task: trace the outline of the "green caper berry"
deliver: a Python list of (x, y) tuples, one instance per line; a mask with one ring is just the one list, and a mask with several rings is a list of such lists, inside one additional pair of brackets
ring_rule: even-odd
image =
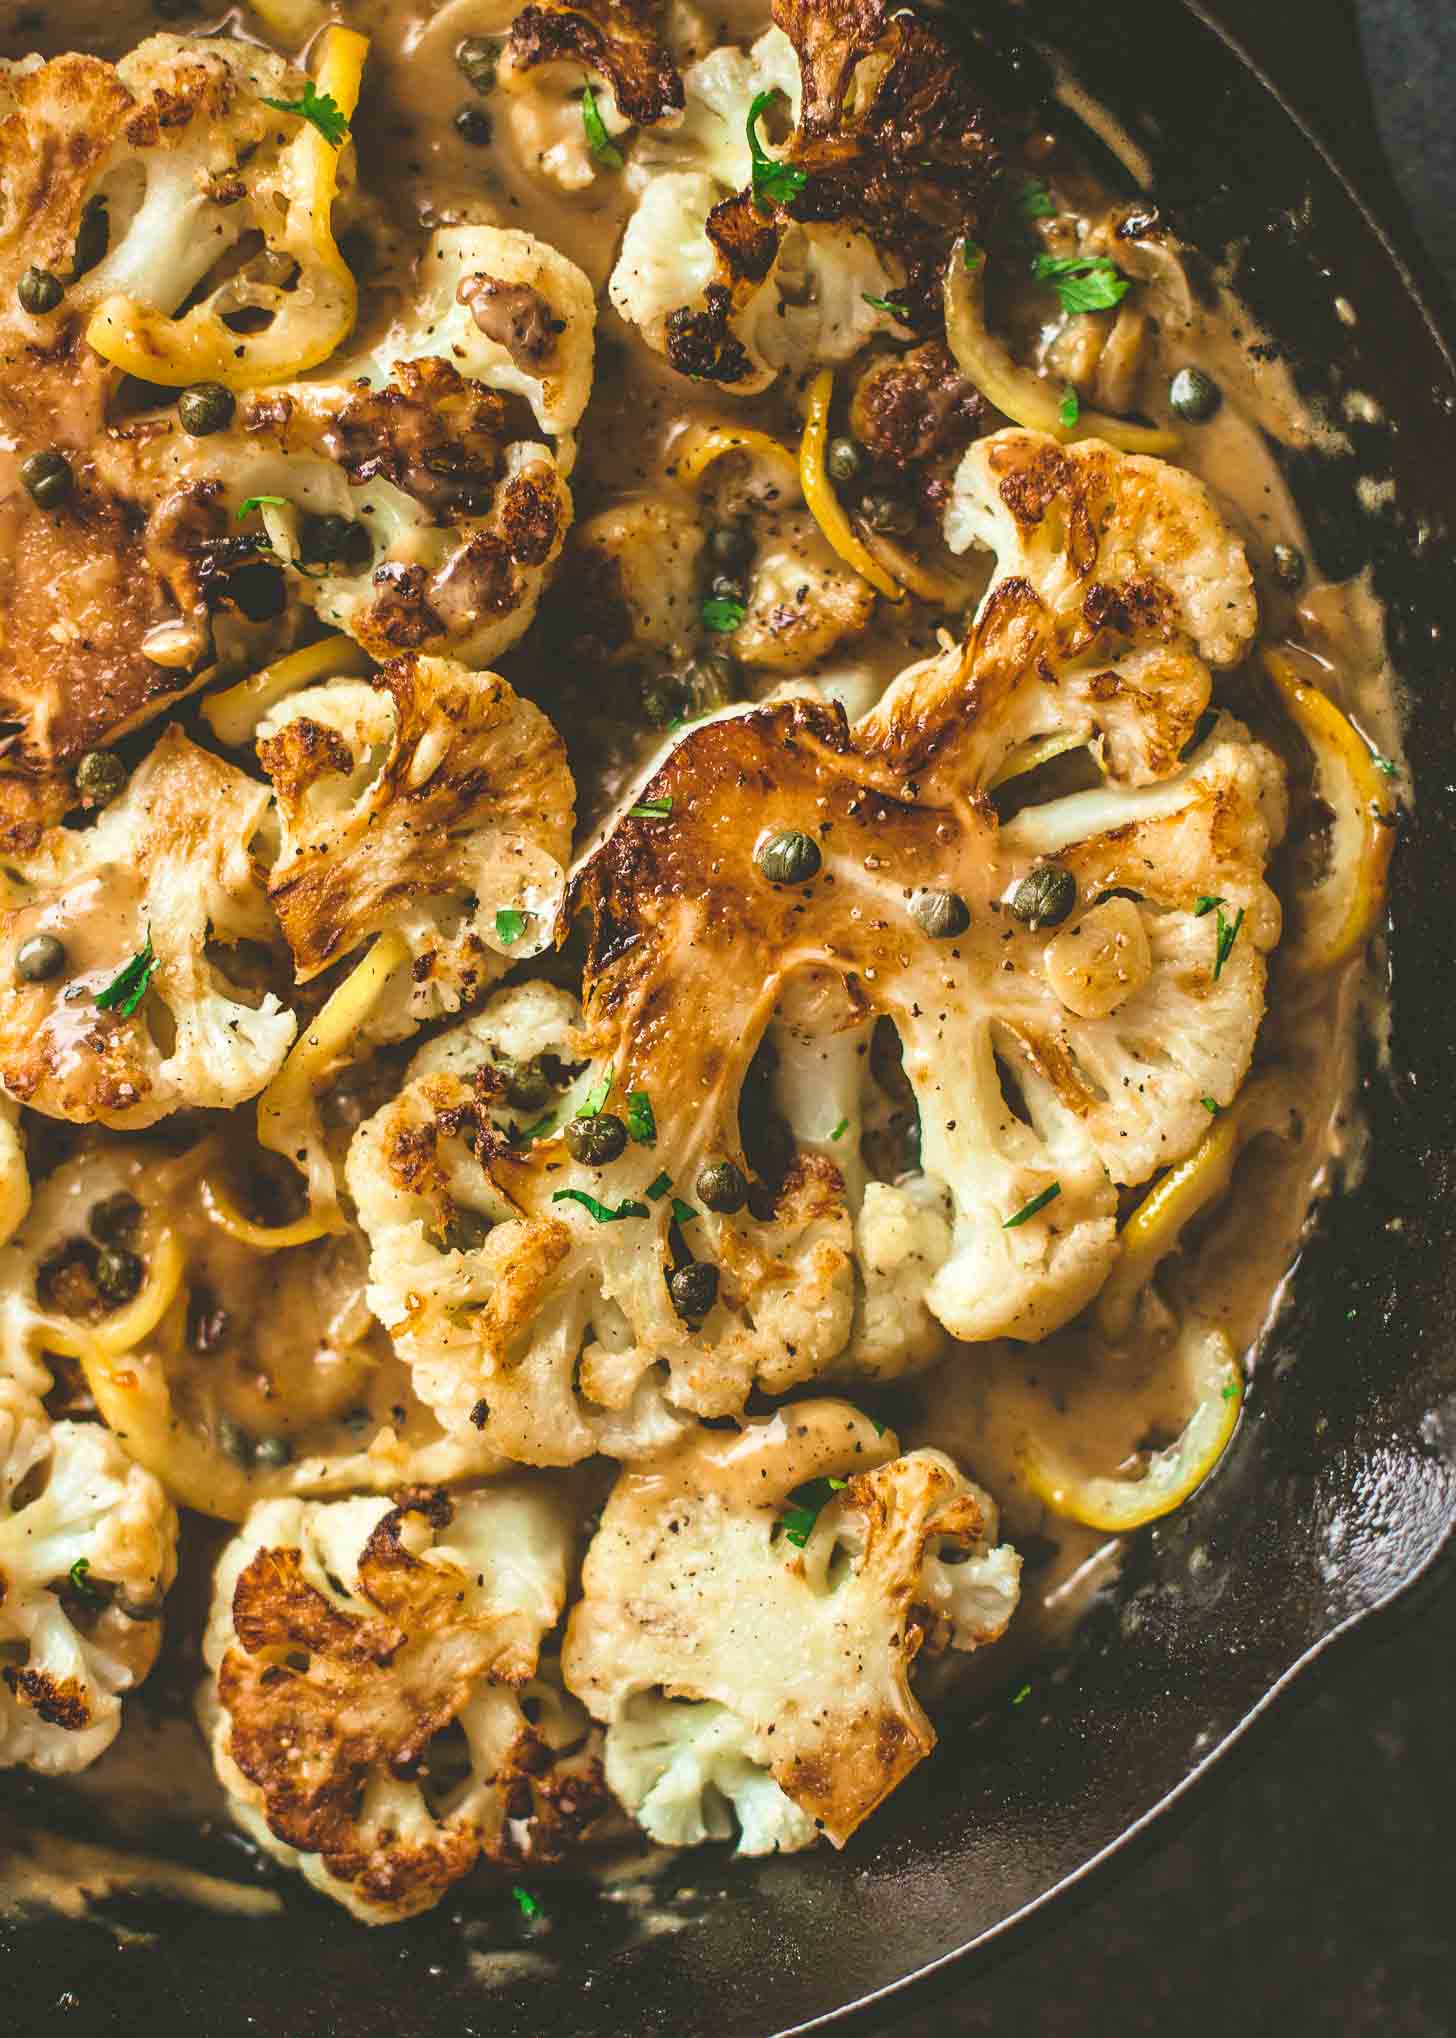
[(754, 556), (756, 545), (752, 532), (745, 523), (718, 525), (710, 532), (708, 546), (711, 558), (719, 565), (730, 571), (746, 566)]
[(110, 751), (96, 750), (84, 754), (78, 761), (74, 776), (76, 788), (88, 806), (106, 805), (118, 795), (126, 783), (128, 774), (124, 763)]
[(966, 901), (957, 893), (947, 890), (929, 890), (920, 893), (911, 904), (911, 916), (926, 935), (935, 940), (952, 939), (966, 932), (971, 923), (971, 913)]
[(627, 1143), (627, 1132), (623, 1120), (612, 1114), (595, 1114), (573, 1119), (565, 1128), (565, 1138), (569, 1153), (579, 1162), (590, 1167), (602, 1167), (616, 1160), (623, 1152)]
[(233, 420), (236, 404), (234, 394), (220, 383), (204, 382), (185, 389), (178, 398), (178, 418), (184, 431), (191, 437), (209, 436), (227, 428)]
[(88, 201), (80, 219), (73, 250), (71, 281), (76, 280), (98, 264), (106, 254), (110, 238), (110, 226), (106, 198), (98, 196)]
[(761, 874), (773, 884), (800, 884), (812, 880), (820, 870), (822, 861), (821, 852), (812, 838), (800, 831), (786, 830), (774, 834), (758, 848), (755, 859)]
[(490, 92), (496, 84), (499, 55), (497, 44), (484, 36), (467, 36), (455, 48), (455, 61), (458, 69), (472, 87), (482, 94)]
[(709, 1263), (696, 1261), (679, 1267), (669, 1276), (668, 1287), (673, 1306), (680, 1316), (689, 1320), (699, 1320), (708, 1314), (716, 1300), (719, 1280), (718, 1269)]
[(733, 1163), (725, 1160), (706, 1165), (698, 1175), (695, 1186), (697, 1198), (707, 1209), (720, 1214), (730, 1214), (742, 1208), (747, 1199), (748, 1189), (744, 1176)]
[(64, 297), (64, 287), (59, 278), (50, 272), (37, 267), (30, 267), (23, 274), (17, 287), (17, 296), (22, 309), (32, 316), (42, 316), (56, 309)]
[(21, 464), (19, 471), (21, 480), (39, 509), (57, 508), (72, 493), (74, 478), (70, 465), (64, 456), (54, 449), (48, 449), (28, 456)]
[(740, 603), (746, 603), (748, 596), (748, 588), (743, 580), (731, 574), (718, 574), (713, 577), (711, 584), (711, 593), (714, 598)]
[(468, 105), (459, 110), (454, 119), (454, 127), (461, 139), (471, 146), (480, 147), (488, 145), (492, 139), (493, 125), (489, 114), (479, 107)]
[(36, 983), (48, 981), (61, 973), (66, 963), (66, 951), (61, 941), (53, 935), (43, 933), (31, 937), (20, 945), (15, 956), (15, 974), (18, 981)]
[(826, 455), (826, 467), (830, 478), (836, 482), (846, 482), (855, 478), (862, 470), (864, 463), (862, 450), (855, 440), (848, 437), (839, 437), (830, 442)]
[(914, 530), (915, 514), (912, 505), (902, 497), (882, 490), (866, 494), (861, 505), (861, 516), (873, 531), (888, 535), (907, 535)]
[(1297, 588), (1303, 581), (1306, 571), (1306, 562), (1303, 554), (1297, 547), (1281, 543), (1274, 546), (1273, 553), (1273, 565), (1275, 576), (1280, 585), (1289, 590)]
[(241, 1466), (250, 1467), (254, 1459), (255, 1447), (253, 1438), (244, 1427), (226, 1415), (219, 1415), (216, 1424), (216, 1433), (218, 1444), (225, 1455)]
[(104, 1245), (97, 1254), (94, 1275), (95, 1285), (104, 1299), (115, 1305), (121, 1305), (132, 1299), (141, 1287), (145, 1272), (142, 1259), (124, 1247)]
[(275, 1435), (259, 1439), (253, 1451), (254, 1460), (258, 1465), (271, 1468), (282, 1468), (293, 1460), (293, 1447), (287, 1438)]
[(538, 1109), (546, 1103), (552, 1086), (537, 1060), (518, 1060), (506, 1056), (495, 1064), (496, 1072), (503, 1082), (506, 1097), (510, 1104), (522, 1110)]
[(1075, 876), (1063, 867), (1049, 864), (1034, 869), (1018, 883), (1008, 903), (1008, 909), (1013, 916), (1031, 929), (1058, 925), (1068, 917), (1076, 903), (1077, 889)]
[(445, 1251), (464, 1253), (472, 1251), (480, 1245), (491, 1228), (490, 1222), (480, 1213), (468, 1208), (456, 1208), (439, 1232), (440, 1243)]
[(1169, 390), (1169, 404), (1177, 416), (1189, 422), (1206, 422), (1216, 413), (1222, 403), (1222, 393), (1218, 384), (1202, 370), (1195, 367), (1187, 367), (1178, 371), (1172, 379)]
[(338, 562), (362, 568), (371, 558), (373, 549), (368, 532), (362, 524), (341, 514), (331, 513), (305, 519), (302, 534), (302, 553), (305, 560), (326, 563)]
[(93, 1237), (108, 1245), (124, 1245), (135, 1236), (143, 1214), (141, 1203), (128, 1192), (120, 1191), (93, 1205), (88, 1215), (88, 1227)]

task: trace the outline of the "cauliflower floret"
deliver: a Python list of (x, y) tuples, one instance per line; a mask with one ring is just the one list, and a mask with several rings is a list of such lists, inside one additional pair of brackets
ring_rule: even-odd
[(30, 1205), (31, 1192), (24, 1135), (21, 1129), (19, 1108), (9, 1099), (0, 1094), (0, 1245), (10, 1238), (24, 1220)]
[(481, 1011), (428, 1041), (413, 1057), (406, 1072), (406, 1084), (443, 1073), (473, 1085), (479, 1106), (503, 1135), (512, 1136), (524, 1126), (541, 1128), (543, 1120), (559, 1121), (574, 1080), (590, 1059), (576, 999), (569, 993), (548, 983), (527, 981), (496, 992)]
[(1057, 676), (1056, 705), (1027, 696), (1024, 715), (1002, 726), (1011, 744), (1042, 733), (1049, 720), (1097, 734), (1111, 775), (1138, 784), (1174, 770), (1209, 702), (1209, 666), (1231, 667), (1247, 652), (1257, 627), (1257, 606), (1245, 551), (1198, 478), (1155, 458), (1120, 453), (1096, 439), (1064, 447), (1042, 433), (1009, 429), (976, 442), (959, 465), (944, 522), (945, 542), (956, 553), (978, 544), (995, 552), (997, 570), (977, 616), (986, 654), (1024, 664), (1030, 634), (1042, 637), (1041, 654)]
[(632, 659), (647, 650), (679, 656), (696, 640), (701, 628), (703, 522), (689, 504), (669, 497), (645, 496), (614, 504), (573, 529), (559, 583), (568, 606), (570, 639), (589, 638), (593, 652), (615, 659)]
[(909, 1686), (916, 1653), (977, 1648), (1000, 1637), (1018, 1601), (1020, 1561), (1012, 1549), (995, 1547), (996, 1508), (940, 1451), (900, 1454), (897, 1442), (844, 1402), (809, 1401), (725, 1434), (700, 1430), (667, 1452), (621, 1473), (583, 1563), (583, 1596), (571, 1614), (562, 1661), (565, 1683), (605, 1725), (608, 1783), (653, 1839), (671, 1845), (727, 1836), (730, 1805), (739, 1822), (741, 1854), (806, 1847), (823, 1830), (838, 1847), (932, 1748), (936, 1737)]
[[(270, 805), (266, 788), (197, 747), (173, 726), (89, 830), (50, 829), (25, 871), (31, 886), (27, 901), (0, 916), (0, 971), (10, 988), (0, 1006), (0, 1081), (12, 1097), (46, 1115), (121, 1128), (143, 1127), (182, 1107), (226, 1108), (254, 1096), (280, 1067), (296, 1030), (294, 1017), (271, 992), (257, 993), (229, 980), (223, 949), (243, 941), (274, 945), (277, 931), (250, 850)], [(16, 951), (36, 935), (51, 935), (65, 946), (63, 971), (38, 983), (17, 976)]]
[(111, 1432), (91, 1423), (51, 1422), (39, 1402), (12, 1381), (0, 1381), (0, 1653), (0, 1762), (58, 1775), (88, 1766), (111, 1744), (121, 1726), (122, 1694), (144, 1680), (157, 1654), (161, 1632), (161, 1602), (175, 1572), (176, 1517), (155, 1478), (131, 1463)]
[(643, 133), (627, 175), (634, 188), (646, 192), (658, 181), (663, 168), (686, 167), (703, 171), (724, 193), (739, 190), (751, 180), (752, 158), (747, 139), (747, 109), (763, 91), (781, 93), (796, 121), (800, 99), (799, 65), (792, 45), (779, 27), (770, 27), (747, 50), (731, 45), (719, 46), (683, 74), (684, 109), (681, 121)]
[(684, 103), (683, 85), (661, 29), (662, 6), (650, 0), (588, 0), (568, 6), (556, 0), (526, 6), (515, 18), (497, 78), (507, 104), (508, 131), (521, 161), (570, 192), (588, 187), (603, 167), (586, 132), (581, 102), (583, 84), (590, 85), (607, 137), (622, 137), (631, 126), (674, 125)]
[[(573, 1541), (572, 1513), (561, 1495), (540, 1479), (528, 1486), (501, 1483), (453, 1495), (416, 1488), (399, 1499), (352, 1499), (327, 1504), (275, 1499), (256, 1508), (219, 1561), (203, 1655), (213, 1675), (199, 1702), (217, 1771), (240, 1824), (267, 1850), (367, 1923), (394, 1922), (433, 1906), (488, 1851), (506, 1859), (555, 1852), (601, 1804), (588, 1766), (534, 1803), (522, 1777), (534, 1742), (519, 1703), (537, 1672), (540, 1644), (561, 1614)], [(463, 1774), (430, 1757), (437, 1736), (457, 1722), (469, 1750)]]
[(544, 714), (497, 676), (431, 657), (395, 659), (367, 680), (336, 680), (286, 698), (259, 726), (258, 754), (276, 789), (281, 840), (268, 891), (293, 951), (298, 981), (308, 981), (372, 936), (389, 929), (405, 938), (412, 959), (370, 1017), (371, 1038), (397, 1038), (476, 999), (496, 975), (547, 945), (563, 890), (574, 817), (574, 788), (561, 740)]

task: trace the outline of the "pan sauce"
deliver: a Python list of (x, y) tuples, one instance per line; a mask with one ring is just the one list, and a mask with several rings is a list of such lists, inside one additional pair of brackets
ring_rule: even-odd
[[(391, 0), (353, 0), (348, 19), (373, 38), (365, 95), (355, 126), (362, 182), (373, 194), (365, 320), (382, 328), (408, 279), (417, 226), (468, 220), (524, 227), (572, 257), (602, 294), (597, 373), (572, 482), (578, 522), (611, 503), (662, 492), (678, 439), (693, 421), (732, 418), (792, 440), (799, 429), (790, 390), (738, 401), (686, 381), (632, 340), (603, 295), (629, 202), (618, 181), (606, 177), (569, 199), (524, 173), (506, 146), (472, 147), (455, 133), (452, 117), (468, 99), (452, 55), (463, 34), (504, 33), (516, 9), (505, 0), (452, 0), (436, 12)], [(1385, 660), (1378, 606), (1365, 583), (1283, 590), (1272, 568), (1276, 544), (1306, 549), (1296, 510), (1266, 440), (1298, 448), (1335, 443), (1331, 429), (1303, 411), (1284, 366), (1249, 351), (1257, 336), (1232, 300), (1202, 303), (1168, 251), (1151, 245), (1128, 256), (1153, 322), (1138, 406), (1159, 424), (1170, 416), (1163, 396), (1176, 369), (1198, 364), (1220, 384), (1225, 400), (1213, 420), (1184, 432), (1180, 461), (1208, 483), (1250, 550), (1268, 640), (1294, 634), (1321, 661), (1328, 691), (1387, 758), (1400, 756), (1391, 675)], [(1109, 1469), (1181, 1426), (1175, 1383), (1141, 1377), (1136, 1341), (1118, 1360), (1130, 1390), (1095, 1419), (1078, 1402), (1088, 1356), (1060, 1339), (1057, 1354), (1029, 1349), (1009, 1382), (974, 1352), (896, 1394), (890, 1412), (904, 1443), (933, 1442), (952, 1451), (1001, 1504), (1006, 1537), (1033, 1550), (1009, 1643), (980, 1659), (974, 1679), (998, 1686), (1072, 1629), (1092, 1594), (1116, 1574), (1118, 1543), (1095, 1531), (1051, 1522), (1023, 1482), (1017, 1450), (1029, 1395), (1078, 1423), (1077, 1450), (1089, 1469)], [(1297, 1140), (1257, 1140), (1239, 1160), (1232, 1188), (1161, 1283), (1173, 1307), (1192, 1301), (1244, 1351), (1272, 1320), (1312, 1202), (1360, 1166), (1360, 1132), (1350, 1102), (1358, 1022), (1376, 1017), (1361, 961), (1300, 982), (1274, 957), (1258, 1064), (1290, 1069), (1300, 1102)], [(500, 668), (557, 721), (572, 751), (583, 841), (661, 746), (609, 689), (565, 687), (529, 639)], [(157, 28), (215, 26), (216, 15), (163, 22), (135, 0), (59, 0), (0, 29), (0, 56), (83, 48), (114, 57)], [(63, 1889), (106, 1890), (117, 1866), (45, 1838), (9, 1852), (0, 1887), (5, 1901), (58, 1900)], [(156, 1731), (135, 1710), (121, 1740), (82, 1783), (115, 1831), (144, 1813)], [(883, 607), (870, 635), (824, 665), (833, 674), (852, 662), (862, 693), (935, 648), (935, 616), (911, 604), (908, 619)], [(686, 61), (726, 39), (748, 39), (766, 25), (763, 7), (731, 4), (679, 32)], [(167, 1809), (176, 1816), (180, 1788), (211, 1816), (221, 1802), (205, 1761), (187, 1765), (185, 1785), (167, 1760)], [(1291, 756), (1298, 750), (1268, 703), (1241, 687), (1236, 710)], [(1036, 341), (1028, 306), (1003, 307), (1022, 358)], [(176, 1891), (205, 1903), (227, 1901), (225, 1889), (181, 1872)], [(178, 1198), (174, 1221), (197, 1236), (209, 1229), (199, 1198)], [(164, 1874), (126, 1857), (119, 1874), (132, 1885)], [(310, 1449), (356, 1449), (345, 1432), (330, 1440), (315, 1422)], [(1083, 178), (1078, 187), (1089, 216), (1111, 202)], [(224, 32), (255, 33), (244, 11), (223, 21)], [(237, 1892), (246, 1909), (272, 1900)]]

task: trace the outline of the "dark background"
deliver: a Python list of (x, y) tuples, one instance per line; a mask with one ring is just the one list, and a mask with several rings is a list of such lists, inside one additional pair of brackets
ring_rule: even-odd
[[(1456, 1577), (1355, 1641), (1274, 1719), (1245, 1758), (1219, 1773), (1180, 1824), (1160, 1827), (1130, 1870), (1125, 1865), (1002, 1957), (966, 1971), (951, 1994), (883, 2027), (883, 2038), (966, 2038), (986, 2032), (1032, 2038), (1167, 2038), (1226, 2031), (1233, 2038), (1452, 2038), (1456, 2031)], [(1398, 183), (1427, 247), (1456, 291), (1456, 0), (1359, 0), (1361, 45), (1379, 131)], [(1306, 0), (1312, 67), (1339, 21)]]

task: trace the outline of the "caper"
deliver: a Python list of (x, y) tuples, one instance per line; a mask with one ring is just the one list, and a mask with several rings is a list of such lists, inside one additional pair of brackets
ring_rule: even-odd
[(54, 935), (43, 933), (31, 937), (19, 945), (15, 958), (15, 974), (18, 981), (36, 983), (48, 981), (60, 974), (66, 964), (66, 951), (62, 942)]
[(1214, 416), (1222, 403), (1222, 393), (1218, 384), (1202, 370), (1195, 367), (1186, 367), (1178, 371), (1172, 379), (1169, 390), (1170, 406), (1176, 415), (1189, 422), (1205, 422)]
[(472, 146), (479, 147), (488, 145), (492, 138), (493, 128), (490, 116), (484, 109), (468, 105), (461, 108), (455, 116), (454, 127), (461, 139)]
[(74, 485), (74, 477), (67, 459), (54, 448), (29, 455), (21, 464), (19, 471), (21, 481), (39, 508), (48, 509), (57, 507), (70, 496)]
[(373, 548), (367, 529), (359, 522), (337, 513), (306, 517), (302, 531), (302, 553), (306, 560), (327, 563), (338, 562), (361, 568), (372, 559)]
[(458, 69), (472, 87), (483, 95), (495, 87), (499, 57), (498, 47), (495, 42), (485, 36), (467, 36), (455, 48), (455, 61)]
[(747, 1199), (748, 1187), (742, 1172), (731, 1162), (724, 1160), (707, 1165), (700, 1171), (695, 1184), (697, 1199), (710, 1211), (722, 1214), (733, 1213), (742, 1208)]
[(739, 695), (741, 688), (741, 666), (727, 651), (713, 650), (693, 659), (685, 669), (683, 676), (693, 711), (698, 714), (722, 706)]
[(480, 1212), (464, 1207), (454, 1209), (439, 1231), (430, 1235), (444, 1251), (464, 1253), (472, 1251), (480, 1245), (491, 1228), (490, 1222)]
[(1297, 588), (1305, 577), (1306, 563), (1303, 553), (1291, 544), (1279, 543), (1273, 549), (1273, 565), (1275, 576), (1280, 585), (1290, 590)]
[(1034, 930), (1041, 927), (1058, 925), (1068, 917), (1076, 903), (1077, 887), (1074, 874), (1060, 866), (1048, 864), (1036, 868), (1018, 883), (1008, 902), (1008, 909), (1015, 918)]
[(716, 525), (709, 534), (708, 549), (714, 562), (730, 571), (746, 566), (754, 556), (756, 545), (751, 529), (744, 523)]
[(602, 1167), (614, 1161), (624, 1152), (627, 1141), (627, 1130), (621, 1119), (614, 1115), (600, 1113), (575, 1118), (568, 1123), (564, 1135), (569, 1152), (579, 1162), (590, 1167)]
[(117, 796), (126, 783), (128, 774), (125, 765), (115, 754), (104, 750), (86, 752), (78, 761), (74, 776), (76, 787), (88, 807), (104, 806)]
[(32, 266), (24, 272), (17, 287), (17, 296), (22, 309), (33, 316), (42, 316), (56, 309), (64, 297), (64, 287), (59, 278), (44, 269)]
[(643, 712), (648, 722), (657, 727), (664, 727), (682, 714), (684, 704), (674, 674), (664, 674), (657, 680), (644, 686), (642, 698)]
[(915, 527), (915, 513), (911, 504), (904, 498), (887, 491), (873, 491), (865, 496), (861, 505), (861, 516), (873, 531), (888, 535), (908, 535)]
[(94, 1273), (95, 1284), (103, 1298), (114, 1305), (120, 1305), (132, 1299), (141, 1287), (145, 1272), (142, 1259), (124, 1247), (104, 1245), (97, 1254)]
[(232, 421), (236, 406), (234, 394), (223, 385), (213, 382), (202, 382), (185, 389), (177, 400), (178, 417), (184, 431), (191, 437), (209, 436), (227, 428)]
[(98, 195), (87, 202), (80, 220), (73, 250), (71, 281), (74, 281), (94, 267), (103, 259), (109, 246), (110, 230), (106, 199)]
[(254, 1440), (245, 1428), (227, 1415), (219, 1415), (216, 1424), (216, 1435), (219, 1446), (225, 1455), (241, 1466), (246, 1467), (251, 1466), (255, 1452)]
[(952, 939), (966, 932), (971, 922), (971, 913), (966, 901), (958, 893), (948, 890), (927, 890), (918, 894), (910, 906), (911, 916), (926, 935), (935, 940)]
[(293, 1447), (286, 1437), (275, 1435), (262, 1438), (257, 1441), (253, 1454), (256, 1464), (270, 1468), (281, 1468), (289, 1464), (293, 1457)]
[(675, 1269), (668, 1279), (669, 1292), (675, 1311), (685, 1319), (699, 1320), (708, 1314), (716, 1300), (719, 1280), (718, 1269), (709, 1263), (694, 1261)]
[(125, 1191), (119, 1191), (92, 1206), (88, 1214), (88, 1227), (93, 1237), (108, 1245), (125, 1245), (135, 1237), (143, 1213), (141, 1204), (137, 1198)]
[(514, 1106), (522, 1110), (538, 1109), (546, 1103), (550, 1095), (551, 1086), (549, 1080), (538, 1061), (503, 1057), (495, 1065), (495, 1069), (503, 1084), (507, 1100)]
[(786, 830), (774, 834), (759, 846), (755, 859), (761, 874), (773, 884), (800, 884), (812, 880), (820, 869), (822, 860), (820, 850), (812, 838), (800, 831)]
[(864, 463), (862, 450), (857, 442), (849, 437), (837, 437), (829, 443), (826, 455), (826, 468), (831, 479), (837, 482), (846, 482), (855, 478), (862, 470)]
[(714, 576), (711, 582), (711, 593), (714, 598), (739, 603), (747, 603), (748, 591), (746, 584), (742, 579), (731, 574), (719, 574)]

